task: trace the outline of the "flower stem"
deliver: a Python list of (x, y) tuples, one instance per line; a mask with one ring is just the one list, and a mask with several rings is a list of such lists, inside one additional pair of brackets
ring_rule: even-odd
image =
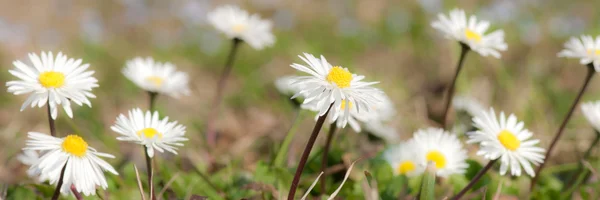
[[(321, 170), (319, 170), (323, 172), (325, 171), (327, 167), (328, 155), (332, 140), (336, 131), (337, 127), (336, 123), (335, 122), (330, 125), (330, 126), (326, 140), (326, 143), (323, 152), (322, 157)], [(321, 189), (321, 195), (324, 195), (326, 192), (326, 174), (325, 174), (321, 177), (320, 181)]]
[[(565, 193), (562, 193), (566, 196), (565, 200), (566, 198), (571, 196), (571, 195), (575, 190), (588, 175), (588, 170), (584, 169), (583, 163), (579, 162), (577, 169), (575, 171), (568, 182), (569, 189), (567, 189)], [(600, 133), (596, 131), (595, 136), (595, 138), (588, 148), (584, 154), (583, 158), (580, 160), (584, 161), (588, 159), (592, 152), (592, 151), (600, 141)]]
[(277, 167), (282, 167), (284, 163), (284, 159), (288, 153), (290, 146), (291, 143), (296, 133), (296, 131), (300, 123), (302, 116), (302, 110), (295, 108), (295, 116), (292, 125), (289, 129), (277, 153), (275, 159), (274, 157), (273, 165)]
[[(592, 63), (587, 65), (588, 71), (584, 82), (579, 92), (570, 109), (565, 117), (556, 134), (547, 150), (545, 155), (545, 159), (548, 160), (552, 152), (563, 132), (563, 131), (577, 106), (578, 103), (585, 92), (589, 84), (591, 79), (595, 73), (595, 69)], [(534, 188), (539, 176), (535, 176), (531, 182), (530, 191), (533, 191)], [(539, 175), (544, 166), (546, 162), (542, 162), (536, 170), (535, 174)]]
[(209, 119), (208, 119), (206, 136), (208, 146), (213, 148), (216, 144), (216, 137), (215, 122), (218, 117), (219, 111), (219, 107), (223, 97), (223, 94), (226, 83), (227, 78), (231, 72), (235, 56), (240, 43), (243, 41), (235, 37), (232, 41), (232, 46), (228, 55), (225, 66), (222, 72), (218, 81), (216, 91), (216, 95), (212, 103), (211, 111), (209, 115)]
[(47, 106), (47, 111), (48, 115), (49, 123), (50, 132), (51, 136), (56, 136), (56, 132), (55, 121), (52, 117), (51, 114), (50, 102), (48, 99)]
[(451, 200), (456, 200), (460, 199), (463, 195), (473, 187), (483, 176), (497, 161), (499, 159), (495, 159), (488, 162), (488, 164), (476, 174), (474, 178), (469, 182), (467, 186), (464, 188), (457, 194), (453, 197), (452, 196)]
[(155, 105), (156, 99), (158, 95), (158, 93), (154, 92), (148, 92), (149, 98), (149, 109), (151, 112), (155, 111)]
[(63, 167), (60, 174), (60, 177), (55, 190), (51, 199), (53, 200), (57, 200), (58, 199), (60, 195), (60, 191), (63, 184), (64, 174), (66, 170), (66, 168), (68, 160)]
[(74, 185), (72, 184), (70, 188), (72, 193), (73, 193), (76, 199), (79, 200), (83, 200), (83, 198), (79, 192), (78, 193)]
[(295, 195), (296, 190), (303, 170), (308, 159), (308, 157), (313, 147), (320, 130), (333, 104), (331, 104), (325, 114), (319, 117), (314, 127), (308, 142), (304, 150), (297, 168), (292, 182), (288, 196), (288, 200), (293, 200)]
[(470, 49), (471, 48), (467, 45), (461, 42), (462, 43), (459, 43), (461, 47), (461, 51), (459, 60), (457, 65), (455, 74), (453, 78), (449, 89), (446, 95), (446, 99), (444, 111), (442, 116), (442, 120), (441, 123), (443, 128), (445, 128), (446, 127), (448, 111), (450, 106), (452, 103), (453, 98), (455, 91), (455, 87), (456, 81), (461, 70), (466, 56)]
[(154, 193), (153, 178), (153, 172), (152, 159), (149, 155), (147, 150), (149, 149), (146, 147), (145, 146), (144, 150), (146, 161), (147, 172), (149, 191), (150, 189), (150, 196), (152, 200), (155, 200), (156, 198)]

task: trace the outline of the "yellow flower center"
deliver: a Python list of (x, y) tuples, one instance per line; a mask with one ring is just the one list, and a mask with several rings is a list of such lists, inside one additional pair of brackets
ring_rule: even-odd
[(157, 135), (160, 138), (162, 138), (162, 134), (155, 129), (153, 128), (145, 128), (137, 132), (137, 135), (141, 137), (142, 135), (142, 134), (147, 138), (153, 138)]
[(501, 144), (506, 148), (512, 151), (513, 151), (517, 150), (520, 146), (520, 140), (511, 132), (507, 130), (502, 130), (498, 135), (497, 137)]
[(48, 71), (49, 72), (44, 72), (40, 74), (38, 79), (40, 83), (41, 84), (46, 88), (56, 88), (60, 87), (64, 84), (65, 78), (64, 74), (60, 72)]
[(245, 31), (247, 27), (245, 24), (237, 24), (233, 26), (233, 31), (237, 33), (239, 33)]
[(334, 83), (340, 88), (345, 88), (349, 87), (351, 82), (353, 78), (351, 73), (347, 70), (343, 68), (338, 66), (334, 66), (329, 72), (326, 78), (328, 82), (333, 83)]
[(146, 80), (152, 83), (156, 86), (161, 86), (164, 80), (163, 78), (156, 76), (150, 76), (146, 78)]
[(414, 171), (416, 169), (416, 165), (411, 161), (404, 161), (398, 165), (397, 170), (399, 174), (405, 174)]
[(588, 49), (587, 52), (589, 55), (594, 55), (599, 56), (600, 54), (600, 50)]
[(80, 137), (76, 135), (68, 135), (64, 140), (62, 144), (62, 149), (66, 152), (76, 156), (80, 157), (84, 156), (87, 150), (88, 144)]
[[(343, 99), (340, 105), (340, 109), (343, 110), (346, 108), (346, 101), (344, 100)], [(349, 108), (352, 108), (353, 107), (353, 103), (350, 101), (348, 101)]]
[(465, 29), (465, 35), (468, 40), (473, 40), (471, 41), (480, 42), (482, 38), (482, 36), (481, 35), (475, 32), (468, 29)]
[(426, 158), (427, 161), (431, 161), (435, 163), (436, 168), (439, 169), (444, 168), (446, 164), (446, 159), (444, 155), (440, 152), (436, 150), (434, 150), (427, 153)]

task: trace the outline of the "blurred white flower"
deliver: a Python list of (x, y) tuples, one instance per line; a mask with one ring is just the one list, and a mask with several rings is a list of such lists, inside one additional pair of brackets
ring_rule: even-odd
[(91, 107), (91, 104), (88, 98), (96, 98), (91, 92), (93, 88), (98, 87), (97, 79), (93, 77), (94, 71), (87, 71), (89, 64), (81, 64), (82, 60), (69, 59), (60, 51), (55, 59), (52, 52), (42, 52), (40, 57), (34, 53), (28, 54), (33, 66), (27, 65), (20, 61), (14, 61), (13, 65), (17, 68), (8, 72), (21, 80), (15, 81), (8, 81), (6, 84), (9, 92), (15, 95), (30, 94), (26, 101), (22, 104), (21, 111), (25, 109), (28, 105), (41, 107), (47, 103), (50, 105), (52, 119), (56, 119), (58, 114), (57, 105), (61, 105), (69, 117), (74, 117), (71, 108), (71, 101), (79, 105), (85, 104)]
[(188, 76), (185, 72), (177, 71), (174, 65), (168, 62), (164, 63), (156, 62), (150, 57), (145, 58), (137, 57), (127, 62), (126, 67), (122, 70), (124, 75), (138, 86), (146, 91), (164, 94), (178, 99), (182, 95), (189, 95), (190, 91), (188, 87)]
[(299, 76), (293, 77), (293, 83), (302, 89), (291, 98), (302, 96), (306, 97), (303, 104), (318, 112), (318, 116), (324, 115), (332, 103), (329, 122), (333, 122), (337, 120), (338, 126), (342, 128), (346, 126), (348, 122), (355, 123), (355, 121), (349, 121), (353, 112), (368, 112), (372, 107), (377, 105), (381, 91), (370, 86), (379, 82), (363, 82), (364, 76), (353, 74), (346, 69), (338, 66), (332, 66), (322, 55), (320, 59), (310, 54), (304, 53), (304, 57), (298, 56), (309, 65), (309, 67), (295, 63), (290, 66), (302, 72), (310, 74), (309, 76)]
[(592, 126), (596, 131), (600, 132), (600, 101), (596, 101), (594, 102), (587, 102), (582, 104), (581, 109), (586, 119)]
[(387, 149), (383, 154), (383, 158), (389, 163), (392, 168), (395, 175), (405, 175), (409, 177), (413, 177), (422, 174), (424, 170), (424, 166), (420, 164), (420, 160), (418, 157), (419, 153), (417, 152), (418, 150), (414, 140), (409, 140), (398, 144), (394, 145)]
[(600, 37), (595, 38), (588, 35), (584, 35), (579, 38), (575, 37), (571, 37), (565, 44), (565, 49), (558, 53), (558, 57), (576, 58), (580, 59), (580, 64), (585, 65), (592, 63), (594, 67), (597, 72), (600, 72)]
[[(29, 166), (36, 165), (39, 161), (40, 156), (37, 151), (33, 150), (24, 150), (21, 154), (17, 155), (17, 159), (23, 164)], [(31, 178), (37, 177), (40, 173), (40, 170), (36, 168), (32, 168), (30, 167), (27, 171), (27, 175)]]
[(390, 125), (380, 121), (372, 121), (364, 123), (364, 130), (382, 139), (387, 143), (394, 143), (400, 140), (397, 129), (394, 127)]
[(443, 177), (447, 177), (453, 174), (464, 174), (469, 165), (466, 163), (467, 155), (467, 151), (464, 149), (462, 144), (455, 134), (450, 134), (450, 133), (438, 128), (429, 128), (425, 129), (421, 129), (414, 133), (413, 139), (415, 143), (416, 152), (418, 153), (419, 164), (424, 168), (426, 167), (428, 162), (434, 162), (436, 172), (436, 176)]
[(297, 84), (293, 84), (293, 76), (282, 76), (284, 77), (277, 78), (274, 82), (275, 87), (281, 94), (286, 95), (293, 95), (301, 91), (300, 86), (299, 88)]
[(105, 190), (108, 186), (106, 179), (102, 172), (107, 171), (112, 173), (118, 175), (114, 168), (108, 163), (99, 157), (114, 158), (112, 155), (98, 152), (87, 144), (82, 138), (76, 135), (69, 135), (63, 138), (58, 138), (41, 133), (33, 132), (29, 132), (26, 147), (22, 150), (28, 150), (45, 151), (44, 155), (36, 163), (31, 166), (32, 169), (39, 170), (41, 180), (49, 180), (50, 184), (58, 184), (63, 167), (65, 167), (63, 179), (63, 183), (60, 190), (64, 195), (71, 191), (71, 184), (75, 187), (77, 191), (88, 196), (96, 193), (96, 186), (100, 186)]
[(517, 121), (517, 118), (512, 114), (507, 117), (501, 112), (498, 120), (492, 107), (489, 112), (485, 112), (481, 115), (473, 118), (474, 126), (480, 130), (467, 133), (469, 138), (468, 143), (479, 143), (480, 149), (476, 155), (482, 155), (489, 160), (501, 159), (500, 175), (505, 175), (509, 168), (512, 176), (520, 176), (522, 167), (528, 175), (534, 177), (535, 173), (530, 163), (538, 165), (544, 162), (544, 155), (545, 149), (536, 146), (540, 141), (536, 139), (530, 139), (533, 133), (524, 128), (524, 123)]
[(128, 116), (120, 114), (115, 123), (110, 129), (114, 131), (122, 135), (122, 136), (117, 137), (117, 140), (131, 142), (143, 145), (147, 148), (147, 153), (149, 157), (154, 157), (154, 149), (160, 152), (168, 151), (176, 155), (177, 146), (184, 146), (181, 142), (189, 140), (185, 137), (186, 127), (177, 123), (177, 121), (169, 122), (167, 116), (160, 121), (158, 112), (151, 113), (150, 111), (143, 112), (141, 109), (137, 108), (129, 111)]
[(504, 41), (504, 33), (501, 29), (488, 34), (484, 33), (488, 30), (490, 23), (484, 20), (477, 20), (476, 16), (470, 16), (468, 20), (464, 11), (460, 9), (452, 9), (448, 16), (440, 13), (437, 20), (432, 23), (432, 27), (444, 33), (445, 37), (455, 40), (470, 47), (469, 48), (483, 56), (491, 55), (497, 58), (501, 57), (500, 51), (504, 51), (507, 49), (507, 45)]
[(221, 6), (212, 11), (208, 15), (208, 21), (218, 30), (224, 33), (228, 38), (233, 39), (235, 38), (240, 39), (248, 44), (255, 49), (259, 50), (265, 47), (274, 45), (275, 38), (271, 31), (272, 27), (271, 21), (262, 19), (256, 14), (251, 15), (246, 11), (234, 5), (224, 5), (226, 6)]
[(455, 96), (453, 99), (452, 103), (454, 108), (458, 111), (464, 111), (470, 115), (473, 116), (477, 116), (481, 114), (481, 113), (486, 111), (483, 105), (476, 99), (470, 97), (462, 96)]

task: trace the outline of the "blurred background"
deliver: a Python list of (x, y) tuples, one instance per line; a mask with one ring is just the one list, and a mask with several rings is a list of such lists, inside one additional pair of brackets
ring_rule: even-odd
[[(550, 0), (493, 0), (487, 1), (465, 0), (252, 0), (240, 1), (196, 0), (121, 0), (103, 1), (49, 0), (45, 1), (27, 0), (20, 1), (0, 0), (0, 80), (4, 82), (16, 79), (8, 73), (16, 59), (28, 63), (27, 53), (44, 51), (63, 52), (74, 58), (81, 58), (95, 70), (100, 87), (92, 91), (98, 97), (92, 100), (92, 108), (74, 106), (74, 118), (70, 119), (61, 111), (57, 123), (59, 134), (81, 133), (97, 150), (118, 156), (108, 162), (131, 172), (129, 161), (143, 168), (144, 159), (138, 146), (115, 141), (117, 134), (109, 129), (119, 114), (135, 107), (147, 108), (147, 95), (121, 74), (126, 60), (139, 56), (150, 56), (159, 61), (169, 61), (190, 75), (192, 95), (176, 99), (160, 96), (157, 105), (162, 115), (186, 125), (189, 141), (180, 150), (180, 155), (195, 167), (210, 170), (209, 161), (244, 172), (254, 172), (258, 163), (270, 158), (291, 125), (295, 110), (285, 96), (279, 94), (272, 83), (276, 78), (297, 73), (288, 65), (302, 62), (297, 56), (303, 52), (322, 54), (333, 64), (349, 68), (352, 72), (365, 75), (367, 81), (380, 81), (379, 87), (391, 97), (399, 114), (393, 123), (401, 138), (409, 138), (415, 130), (435, 125), (430, 118), (437, 118), (442, 111), (444, 91), (451, 81), (460, 48), (456, 42), (446, 40), (429, 25), (439, 13), (460, 8), (492, 23), (491, 30), (504, 29), (508, 46), (501, 59), (469, 53), (457, 85), (458, 95), (474, 98), (483, 104), (518, 116), (541, 142), (541, 147), (547, 147), (582, 83), (586, 70), (578, 61), (555, 56), (569, 37), (584, 34), (597, 35), (600, 30), (600, 1), (576, 0), (572, 1)], [(240, 50), (227, 84), (225, 99), (218, 122), (219, 136), (217, 149), (206, 149), (204, 142), (205, 124), (216, 84), (231, 43), (206, 22), (206, 13), (221, 4), (234, 4), (273, 21), (277, 41), (273, 47), (258, 52), (244, 44)], [(0, 96), (0, 182), (11, 184), (32, 182), (25, 173), (26, 168), (14, 158), (21, 152), (28, 131), (49, 132), (45, 107), (18, 111), (26, 96), (14, 96), (3, 89)], [(567, 127), (566, 132), (549, 162), (549, 166), (577, 161), (594, 137), (592, 128), (588, 125), (578, 109)], [(348, 129), (338, 135), (337, 150), (356, 155), (379, 151), (385, 147), (383, 142), (362, 143), (367, 134), (357, 134)], [(314, 123), (312, 114), (306, 114), (300, 121), (301, 125), (291, 150), (290, 165), (294, 167)], [(599, 81), (597, 77), (584, 97), (584, 101), (600, 100)], [(133, 189), (126, 193), (137, 195), (137, 190)], [(186, 185), (185, 180), (174, 184)], [(325, 134), (318, 139), (321, 144)]]

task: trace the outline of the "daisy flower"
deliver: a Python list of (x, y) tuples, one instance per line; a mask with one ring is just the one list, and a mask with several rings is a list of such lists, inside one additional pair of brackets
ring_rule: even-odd
[(298, 56), (309, 65), (307, 66), (295, 63), (290, 66), (309, 75), (307, 76), (299, 76), (293, 77), (293, 83), (302, 89), (292, 97), (292, 99), (301, 96), (305, 97), (304, 103), (310, 107), (314, 106), (314, 109), (318, 111), (318, 116), (324, 115), (328, 110), (331, 104), (333, 104), (330, 111), (330, 122), (338, 121), (340, 127), (344, 128), (349, 121), (351, 112), (368, 112), (371, 107), (377, 104), (381, 91), (370, 86), (379, 82), (363, 82), (364, 76), (353, 74), (346, 68), (330, 65), (322, 55), (320, 59), (310, 54), (304, 53), (304, 57)]
[(300, 90), (300, 88), (296, 85), (292, 84), (293, 82), (293, 76), (286, 76), (278, 78), (274, 81), (275, 88), (282, 94), (285, 95), (293, 95), (299, 92)]
[(582, 104), (581, 109), (584, 115), (587, 120), (592, 126), (596, 131), (600, 131), (600, 101), (595, 101), (597, 102), (587, 102)]
[(150, 111), (143, 112), (141, 109), (137, 108), (129, 111), (128, 116), (122, 114), (118, 116), (115, 125), (111, 126), (111, 129), (122, 135), (116, 140), (132, 142), (146, 146), (148, 156), (153, 157), (155, 149), (160, 152), (168, 151), (174, 154), (177, 154), (175, 146), (184, 146), (181, 142), (189, 140), (184, 137), (186, 128), (176, 122), (169, 122), (167, 116), (160, 121), (158, 112), (151, 113)]
[(592, 64), (597, 72), (600, 71), (600, 37), (595, 38), (591, 36), (587, 35), (583, 35), (578, 38), (576, 37), (571, 37), (564, 45), (565, 49), (558, 53), (559, 58), (560, 57), (575, 58), (579, 58), (582, 65)]
[(369, 133), (375, 136), (384, 140), (385, 142), (389, 143), (393, 143), (400, 140), (399, 139), (398, 132), (396, 128), (380, 121), (372, 121), (364, 124), (364, 129)]
[(465, 161), (467, 158), (467, 152), (455, 134), (450, 133), (438, 128), (428, 128), (426, 129), (421, 129), (414, 133), (413, 139), (415, 143), (415, 147), (419, 157), (419, 164), (425, 168), (428, 162), (434, 162), (437, 176), (446, 177), (452, 174), (464, 174), (469, 165)]
[(94, 71), (86, 71), (90, 64), (83, 64), (81, 59), (77, 60), (70, 58), (60, 52), (54, 57), (52, 52), (42, 52), (40, 57), (34, 53), (28, 54), (32, 65), (28, 65), (20, 61), (14, 61), (13, 65), (17, 68), (8, 72), (21, 80), (7, 82), (8, 92), (15, 94), (13, 95), (29, 94), (29, 96), (20, 109), (22, 111), (28, 106), (34, 107), (35, 106), (41, 107), (48, 103), (51, 111), (51, 118), (56, 119), (58, 114), (57, 105), (61, 105), (69, 117), (72, 118), (73, 114), (71, 107), (71, 101), (79, 105), (85, 104), (91, 107), (91, 104), (88, 98), (96, 98), (91, 92), (93, 88), (98, 87), (97, 79), (93, 77)]
[(454, 97), (452, 102), (454, 109), (461, 111), (465, 111), (467, 113), (472, 116), (477, 116), (483, 112), (485, 112), (484, 106), (476, 99), (464, 96), (458, 96)]
[(124, 75), (139, 87), (149, 92), (165, 94), (174, 98), (178, 98), (182, 95), (190, 95), (190, 90), (188, 87), (188, 75), (182, 71), (177, 71), (174, 65), (168, 62), (164, 63), (156, 62), (150, 57), (145, 58), (137, 57), (127, 62), (126, 66), (122, 71)]
[[(17, 160), (18, 160), (23, 164), (29, 166), (31, 166), (37, 164), (39, 160), (40, 156), (37, 151), (31, 150), (24, 150), (21, 154), (17, 155)], [(39, 169), (35, 168), (29, 168), (27, 171), (27, 175), (31, 178), (37, 177), (40, 173)]]
[(50, 184), (58, 184), (63, 166), (65, 170), (63, 178), (63, 183), (60, 189), (61, 193), (66, 193), (70, 192), (71, 185), (74, 185), (77, 191), (88, 196), (96, 193), (96, 185), (105, 189), (109, 186), (102, 172), (107, 171), (113, 174), (118, 175), (114, 168), (108, 163), (99, 157), (114, 158), (112, 155), (98, 152), (93, 148), (88, 146), (85, 140), (76, 135), (69, 135), (63, 138), (59, 138), (41, 133), (33, 132), (28, 133), (29, 140), (27, 140), (25, 150), (45, 151), (45, 152), (31, 168), (41, 171), (40, 180), (49, 180)]
[(216, 8), (208, 14), (208, 22), (214, 26), (218, 30), (224, 33), (228, 38), (241, 40), (249, 44), (253, 48), (259, 50), (265, 47), (274, 45), (275, 38), (271, 31), (272, 27), (271, 21), (261, 19), (259, 15), (255, 14), (250, 14), (246, 11), (234, 5), (225, 5)]
[(480, 143), (480, 149), (476, 155), (482, 155), (487, 159), (491, 160), (500, 159), (501, 165), (499, 174), (504, 175), (510, 169), (512, 176), (520, 176), (522, 167), (528, 175), (534, 177), (535, 173), (530, 163), (538, 165), (544, 162), (544, 155), (545, 149), (536, 146), (540, 141), (536, 139), (530, 139), (533, 134), (528, 130), (524, 128), (524, 123), (516, 120), (518, 119), (512, 114), (507, 117), (501, 112), (498, 120), (492, 107), (489, 112), (485, 112), (481, 115), (473, 118), (474, 126), (479, 130), (467, 133), (469, 138), (468, 143)]
[(457, 41), (469, 47), (476, 52), (483, 56), (491, 55), (497, 58), (501, 57), (499, 51), (504, 51), (507, 49), (507, 45), (504, 41), (504, 33), (501, 29), (488, 34), (484, 33), (488, 30), (490, 23), (484, 20), (479, 20), (474, 16), (470, 16), (468, 20), (464, 11), (460, 9), (452, 9), (448, 16), (442, 14), (438, 14), (438, 19), (431, 24), (433, 28), (437, 29), (443, 33), (446, 37)]
[(419, 160), (417, 156), (418, 155), (414, 140), (410, 140), (393, 146), (387, 150), (383, 154), (383, 158), (389, 163), (393, 170), (394, 175), (405, 175), (409, 177), (417, 176), (423, 173), (424, 169), (423, 165), (419, 165)]

